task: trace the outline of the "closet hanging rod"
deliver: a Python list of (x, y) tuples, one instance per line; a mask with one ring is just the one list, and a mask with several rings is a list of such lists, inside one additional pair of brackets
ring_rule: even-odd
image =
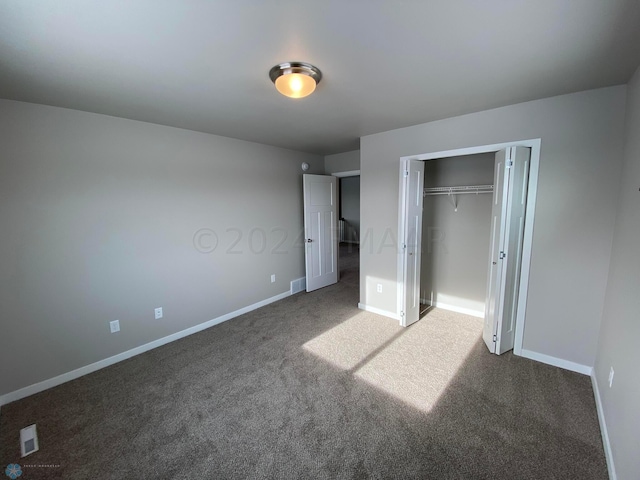
[(432, 187), (424, 188), (423, 196), (431, 195), (474, 194), (489, 193), (493, 193), (494, 187), (493, 185), (475, 185), (471, 186), (461, 186), (439, 187)]

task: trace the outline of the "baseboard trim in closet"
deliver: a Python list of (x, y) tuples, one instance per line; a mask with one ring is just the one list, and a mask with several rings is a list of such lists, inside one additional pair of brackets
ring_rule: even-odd
[(443, 303), (439, 302), (432, 302), (426, 299), (421, 299), (421, 303), (428, 305), (432, 307), (439, 308), (445, 310), (451, 311), (468, 315), (484, 319), (484, 311), (480, 311), (457, 306)]

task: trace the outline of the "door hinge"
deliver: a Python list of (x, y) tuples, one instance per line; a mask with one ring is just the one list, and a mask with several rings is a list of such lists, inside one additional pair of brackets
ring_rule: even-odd
[(506, 166), (507, 168), (511, 168), (512, 167), (514, 162), (512, 161), (514, 160), (507, 160), (506, 162)]
[(506, 258), (506, 253), (504, 252), (500, 252), (499, 257), (499, 259), (503, 259)]
[(409, 171), (404, 171), (404, 177), (408, 177), (409, 175)]
[(406, 250), (407, 246), (407, 245), (403, 243), (402, 245), (402, 249), (405, 250)]
[(494, 343), (497, 342), (497, 335), (493, 335), (493, 341)]
[(405, 316), (405, 312), (403, 311), (401, 311), (400, 314), (401, 317), (404, 317)]

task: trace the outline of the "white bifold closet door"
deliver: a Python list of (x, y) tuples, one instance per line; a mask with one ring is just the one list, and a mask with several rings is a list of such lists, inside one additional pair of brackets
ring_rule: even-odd
[(496, 153), (494, 176), (494, 191), (491, 220), (491, 231), (489, 267), (483, 338), (488, 348), (492, 353), (501, 354), (513, 348), (515, 339), (515, 333), (525, 218), (527, 190), (530, 159), (530, 149), (525, 147), (510, 147)]
[(401, 300), (400, 325), (407, 326), (418, 321), (420, 312), (420, 281), (423, 204), (424, 161), (410, 160), (403, 166), (401, 190), (403, 195), (401, 208), (407, 213), (401, 228), (401, 241), (403, 276), (402, 280), (404, 288)]

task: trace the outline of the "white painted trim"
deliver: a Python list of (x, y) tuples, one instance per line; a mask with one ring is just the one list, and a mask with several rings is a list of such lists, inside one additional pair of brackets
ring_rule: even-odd
[(444, 303), (438, 302), (432, 302), (426, 299), (421, 299), (421, 303), (429, 305), (432, 307), (463, 314), (484, 319), (485, 313), (484, 311), (479, 311), (475, 310)]
[(609, 438), (607, 426), (598, 385), (595, 370), (591, 373), (591, 377), (598, 417), (608, 470), (610, 480), (617, 480), (612, 449)]
[(78, 378), (153, 349), (201, 331), (239, 316), (285, 298), (292, 294), (288, 291), (234, 311), (200, 324), (148, 343), (80, 368), (0, 396), (0, 406), (10, 403)]
[(561, 359), (544, 354), (524, 349), (521, 349), (520, 356), (543, 363), (579, 373), (586, 375), (591, 375), (594, 368), (592, 367)]
[(358, 308), (362, 310), (380, 315), (399, 321), (401, 317), (395, 313), (384, 310), (361, 303), (358, 303)]
[(360, 176), (361, 172), (360, 170), (355, 170), (351, 171), (348, 171), (331, 173), (331, 176), (334, 176), (339, 178), (356, 176)]
[[(535, 213), (541, 145), (541, 138), (479, 146), (400, 157), (400, 191), (402, 196), (402, 167), (409, 160), (428, 160), (475, 154), (496, 152), (509, 147), (522, 146), (531, 148), (529, 179), (524, 233), (519, 295), (515, 329), (514, 350), (515, 355), (525, 356), (522, 349), (526, 320), (526, 307), (528, 292)], [(404, 294), (404, 281), (401, 275), (401, 262), (399, 258), (398, 263), (398, 314), (401, 310), (401, 298)], [(405, 207), (401, 198), (399, 204), (399, 233), (403, 231), (403, 220)]]
[(534, 145), (539, 144), (541, 139), (540, 138), (510, 142), (470, 147), (444, 151), (426, 153), (401, 157), (401, 160), (430, 160), (451, 157), (461, 156), (484, 153), (493, 153), (509, 147), (522, 146), (533, 148)]

